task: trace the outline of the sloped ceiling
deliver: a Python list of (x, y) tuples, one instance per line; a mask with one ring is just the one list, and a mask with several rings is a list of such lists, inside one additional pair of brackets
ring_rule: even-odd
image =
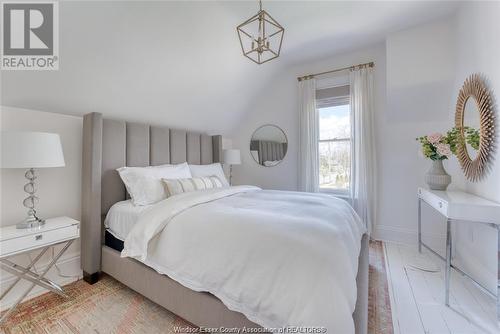
[(69, 114), (80, 115), (93, 111), (102, 112), (107, 117), (139, 121), (222, 134), (228, 134), (239, 122), (258, 92), (276, 75), (291, 66), (382, 41), (388, 33), (450, 14), (457, 5), (452, 2), (366, 2), (264, 1), (264, 6), (286, 29), (281, 57), (263, 65), (256, 65), (241, 55), (235, 28), (241, 22), (257, 12), (258, 1), (182, 2), (70, 1), (60, 3), (60, 71), (2, 71), (2, 105)]

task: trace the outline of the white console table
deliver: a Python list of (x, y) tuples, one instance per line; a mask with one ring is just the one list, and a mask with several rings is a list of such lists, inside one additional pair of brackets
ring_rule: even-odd
[[(449, 307), (450, 274), (452, 268), (456, 270), (473, 281), (491, 294), (497, 301), (497, 319), (500, 323), (500, 272), (498, 269), (498, 278), (497, 291), (493, 292), (483, 286), (466, 273), (452, 263), (452, 244), (451, 223), (467, 222), (477, 224), (485, 224), (490, 226), (496, 230), (499, 236), (497, 257), (500, 270), (500, 204), (464, 192), (456, 191), (436, 191), (423, 188), (418, 188), (418, 248), (420, 253), (423, 246), (440, 258), (446, 262), (445, 273), (445, 304)], [(446, 258), (444, 258), (432, 249), (422, 241), (421, 232), (421, 205), (422, 201), (426, 203), (447, 218), (446, 235)]]
[[(21, 280), (25, 280), (31, 283), (17, 299), (12, 307), (5, 311), (0, 318), (0, 323), (4, 322), (33, 288), (37, 285), (62, 296), (66, 296), (62, 287), (50, 280), (44, 277), (56, 262), (75, 240), (79, 238), (80, 232), (80, 227), (79, 222), (68, 217), (59, 217), (55, 218), (47, 219), (44, 225), (38, 228), (18, 229), (13, 225), (0, 228), (0, 268), (18, 277), (12, 284), (3, 291), (0, 296), (0, 302)], [(51, 247), (60, 244), (65, 245), (40, 273), (32, 270), (37, 263), (47, 251)], [(7, 258), (35, 250), (41, 250), (37, 256), (25, 267), (12, 262)]]

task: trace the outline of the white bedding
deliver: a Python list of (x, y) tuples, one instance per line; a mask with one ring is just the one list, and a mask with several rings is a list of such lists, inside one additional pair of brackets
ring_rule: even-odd
[(177, 195), (156, 204), (150, 209), (142, 213), (140, 218), (126, 238), (122, 255), (136, 258), (163, 274), (196, 291), (207, 291), (218, 297), (230, 309), (243, 313), (252, 321), (268, 328), (287, 326), (314, 326), (325, 327), (329, 333), (354, 333), (353, 314), (356, 300), (356, 277), (362, 236), (365, 229), (359, 218), (345, 201), (325, 195), (295, 192), (265, 191), (255, 187), (239, 186)]
[(131, 200), (116, 202), (110, 209), (107, 214), (104, 222), (105, 228), (115, 237), (120, 240), (124, 241), (131, 230), (138, 220), (142, 212), (152, 207), (154, 205), (138, 206), (134, 205)]

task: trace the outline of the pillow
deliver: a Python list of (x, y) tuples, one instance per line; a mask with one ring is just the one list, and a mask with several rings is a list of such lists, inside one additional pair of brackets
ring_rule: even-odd
[(222, 188), (223, 184), (220, 179), (216, 176), (209, 176), (207, 177), (199, 177), (179, 179), (163, 179), (168, 197), (178, 194), (200, 190), (212, 189), (217, 188)]
[(275, 166), (279, 164), (282, 160), (273, 160), (271, 161), (264, 161), (264, 166), (269, 167)]
[(226, 178), (224, 172), (220, 163), (212, 163), (214, 164), (206, 165), (189, 165), (190, 170), (192, 175), (192, 177), (200, 177), (217, 176), (222, 183), (224, 187), (228, 187), (229, 183)]
[(134, 205), (150, 205), (167, 198), (166, 192), (161, 180), (163, 178), (171, 179), (184, 178), (191, 178), (192, 176), (189, 167), (187, 163), (183, 163), (176, 165), (166, 165), (143, 167), (122, 167), (117, 169), (118, 172), (131, 198)]

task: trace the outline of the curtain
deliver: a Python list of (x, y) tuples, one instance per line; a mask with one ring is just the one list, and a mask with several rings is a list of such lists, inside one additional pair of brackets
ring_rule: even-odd
[(373, 80), (373, 70), (370, 66), (365, 68), (355, 69), (350, 72), (351, 127), (351, 136), (352, 140), (351, 151), (352, 162), (351, 167), (351, 175), (350, 198), (352, 206), (366, 225), (370, 234), (373, 229), (376, 213), (376, 172), (374, 126)]
[(314, 192), (319, 192), (319, 152), (318, 148), (319, 132), (319, 119), (318, 112), (316, 108), (316, 83), (314, 78), (306, 80), (299, 81), (299, 106), (300, 120), (299, 143), (299, 188), (301, 191)]

